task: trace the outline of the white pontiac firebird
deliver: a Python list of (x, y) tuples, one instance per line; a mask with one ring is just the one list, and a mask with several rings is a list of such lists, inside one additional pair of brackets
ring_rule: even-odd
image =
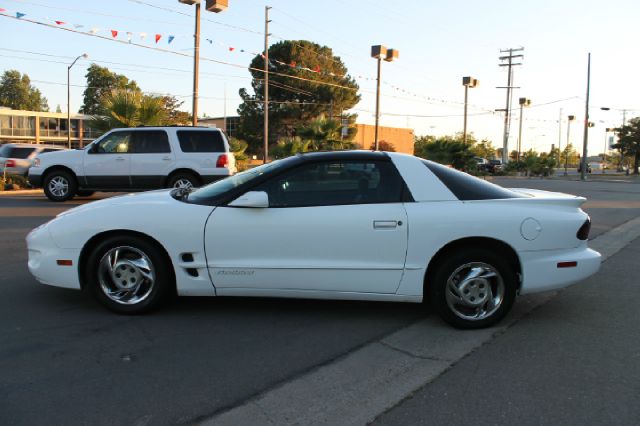
[(459, 328), (482, 328), (497, 322), (510, 310), (516, 295), (562, 288), (598, 272), (601, 254), (588, 248), (589, 217), (580, 207), (586, 199), (571, 195), (524, 189), (507, 189), (441, 165), (409, 155), (382, 152), (346, 151), (298, 155), (254, 168), (191, 192), (180, 189), (131, 194), (97, 201), (66, 211), (27, 235), (29, 270), (41, 283), (89, 291), (105, 306), (119, 313), (140, 313), (155, 307), (172, 295), (288, 297), (413, 302), (429, 302), (444, 320)]

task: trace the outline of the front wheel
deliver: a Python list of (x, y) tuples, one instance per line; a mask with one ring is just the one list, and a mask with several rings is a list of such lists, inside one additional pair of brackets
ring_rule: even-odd
[(77, 189), (77, 184), (74, 176), (70, 173), (63, 170), (53, 171), (45, 176), (43, 188), (45, 194), (51, 201), (60, 202), (66, 201), (74, 197)]
[(109, 309), (118, 313), (135, 314), (146, 312), (158, 306), (168, 298), (174, 283), (170, 262), (165, 253), (153, 243), (145, 239), (135, 236), (115, 236), (102, 241), (92, 252), (89, 257), (85, 277), (85, 284), (97, 300)]
[(479, 249), (466, 249), (453, 254), (443, 261), (433, 276), (433, 282), (429, 284), (430, 299), (434, 307), (445, 321), (458, 328), (473, 329), (488, 327), (496, 323), (506, 315), (514, 303), (517, 285), (517, 275), (512, 266), (501, 257), (491, 252)]

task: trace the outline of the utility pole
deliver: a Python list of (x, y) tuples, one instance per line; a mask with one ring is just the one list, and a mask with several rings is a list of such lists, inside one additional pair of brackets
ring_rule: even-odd
[(199, 68), (199, 57), (200, 35), (200, 23), (201, 7), (200, 2), (195, 4), (195, 25), (194, 48), (194, 64), (193, 87), (192, 124), (193, 126), (197, 126), (198, 122), (198, 90)]
[[(382, 56), (377, 56), (377, 68), (376, 91), (376, 102), (375, 119), (374, 142), (374, 149), (377, 151), (379, 148), (379, 141), (378, 137), (379, 127), (379, 118), (380, 96), (380, 87), (381, 65)], [(386, 51), (384, 53), (386, 56)]]
[(558, 122), (559, 126), (558, 132), (559, 130), (558, 137), (559, 135), (558, 144), (558, 151), (559, 149), (558, 156), (558, 161), (557, 166), (559, 166), (561, 158), (561, 152), (562, 132), (562, 114), (563, 110), (564, 109), (560, 108), (559, 113), (559, 118)]
[(512, 67), (523, 64), (521, 63), (513, 63), (514, 59), (519, 58), (523, 58), (522, 54), (514, 54), (514, 52), (524, 51), (524, 47), (519, 48), (500, 49), (500, 53), (508, 53), (508, 55), (501, 56), (499, 57), (500, 61), (506, 61), (506, 63), (499, 64), (499, 66), (504, 67), (504, 66), (508, 67), (508, 75), (507, 86), (497, 87), (507, 89), (505, 109), (498, 109), (495, 111), (504, 111), (505, 115), (504, 123), (503, 146), (502, 160), (505, 165), (509, 159), (508, 145), (510, 122), (510, 114), (512, 95), (512, 89), (520, 87), (513, 87), (513, 72)]
[(526, 107), (530, 106), (531, 102), (531, 100), (526, 98), (521, 97), (520, 99), (519, 97), (520, 112), (519, 125), (518, 142), (517, 149), (517, 160), (519, 163), (520, 159), (521, 148), (522, 136), (523, 114), (523, 108)]
[(271, 7), (265, 5), (265, 31), (264, 76), (264, 128), (263, 163), (267, 163), (268, 159), (268, 132), (269, 120), (269, 95), (268, 91), (269, 81), (269, 71), (268, 67), (269, 61), (269, 51), (268, 53), (269, 43), (268, 39), (269, 35), (268, 29), (270, 20), (269, 19), (269, 11)]
[(571, 122), (576, 119), (574, 115), (568, 115), (567, 134), (567, 141), (565, 151), (564, 174), (564, 176), (567, 176), (568, 160), (568, 147), (570, 144), (570, 136)]
[(468, 99), (468, 89), (477, 87), (479, 85), (479, 81), (472, 77), (468, 76), (463, 78), (464, 94), (464, 110), (463, 133), (463, 144), (466, 145), (467, 143), (467, 121)]
[(586, 99), (585, 104), (584, 136), (583, 137), (583, 148), (582, 159), (580, 167), (581, 170), (580, 177), (582, 181), (586, 180), (587, 166), (587, 160), (588, 148), (587, 150), (588, 140), (589, 118), (589, 108), (590, 86), (590, 72), (591, 54), (589, 51), (588, 56), (587, 79)]

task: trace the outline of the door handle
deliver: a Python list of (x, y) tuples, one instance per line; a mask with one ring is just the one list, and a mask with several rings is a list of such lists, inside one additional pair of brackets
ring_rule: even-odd
[(400, 223), (398, 221), (392, 220), (375, 220), (374, 219), (373, 224), (374, 229), (393, 229), (397, 227)]
[(125, 158), (121, 157), (118, 157), (114, 160), (119, 161), (125, 161)]
[(161, 159), (164, 161), (171, 161), (171, 158), (167, 156), (166, 156)]

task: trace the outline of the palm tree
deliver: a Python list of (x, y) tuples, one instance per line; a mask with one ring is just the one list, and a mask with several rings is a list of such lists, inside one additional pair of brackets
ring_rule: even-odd
[(134, 91), (123, 89), (114, 89), (107, 94), (101, 99), (100, 106), (100, 114), (93, 116), (89, 123), (90, 127), (104, 132), (114, 128), (131, 127), (135, 127), (141, 125), (151, 125), (158, 126), (167, 124), (167, 112), (161, 97), (145, 95), (138, 91)]

